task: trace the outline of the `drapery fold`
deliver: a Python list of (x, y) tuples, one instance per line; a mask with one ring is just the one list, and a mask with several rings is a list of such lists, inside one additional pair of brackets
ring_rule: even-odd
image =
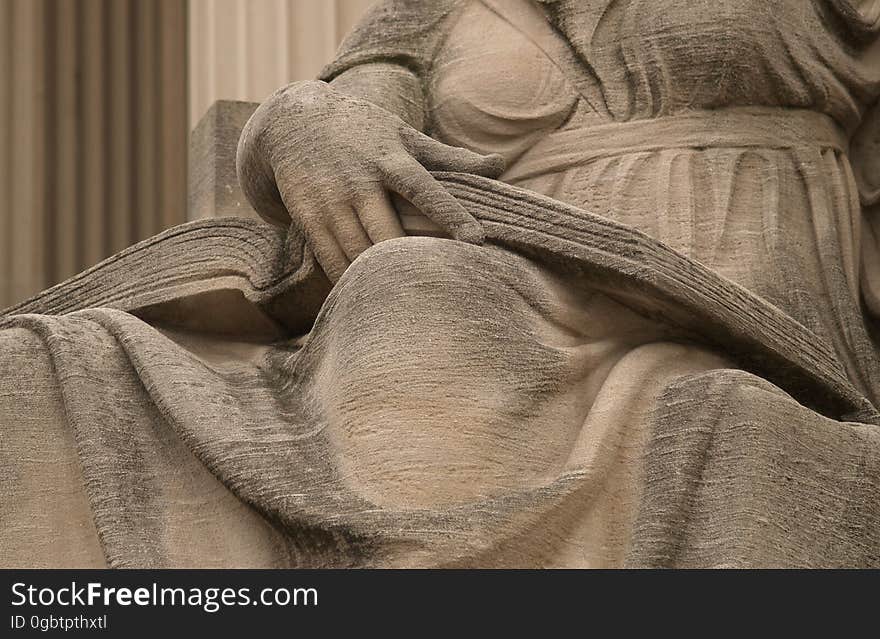
[[(108, 309), (95, 300), (53, 316), (50, 300), (64, 300), (64, 285), (2, 317), (0, 371), (5, 389), (32, 362), (35, 393), (54, 384), (60, 391), (62, 412), (47, 410), (43, 418), (74, 432), (73, 442), (54, 457), (80, 467), (82, 480), (79, 521), (92, 524), (106, 564), (119, 567), (208, 566), (751, 566), (755, 565), (864, 566), (880, 564), (880, 435), (875, 425), (845, 420), (876, 420), (876, 410), (847, 382), (840, 365), (803, 328), (767, 303), (637, 231), (534, 194), (481, 178), (440, 173), (442, 182), (485, 224), (492, 247), (480, 248), (435, 238), (407, 238), (378, 245), (361, 256), (316, 313), (309, 337), (237, 338), (155, 322), (158, 294), (144, 307), (130, 297)], [(385, 490), (378, 459), (359, 459), (337, 411), (374, 411), (375, 397), (346, 392), (368, 373), (393, 379), (402, 355), (433, 362), (433, 370), (457, 371), (435, 395), (477, 388), (476, 403), (529, 388), (539, 406), (552, 405), (562, 386), (539, 381), (556, 373), (545, 363), (587, 352), (590, 342), (547, 324), (529, 302), (530, 284), (490, 285), (520, 261), (519, 253), (576, 283), (597, 321), (640, 322), (661, 327), (657, 334), (610, 360), (587, 416), (570, 443), (543, 440), (555, 423), (534, 407), (520, 442), (502, 430), (482, 447), (502, 455), (525, 451), (523, 480), (484, 476), (486, 491), (433, 504), (399, 502)], [(19, 462), (51, 447), (40, 436), (39, 416), (16, 414), (25, 401), (0, 393), (0, 421), (3, 425), (4, 534), (42, 536), (25, 504), (51, 510), (58, 497)], [(309, 277), (276, 263), (265, 268), (276, 277), (204, 278), (204, 290), (238, 288), (241, 295), (223, 298), (225, 306), (187, 307), (193, 315), (236, 315), (236, 305), (257, 308), (280, 324)], [(450, 343), (462, 357), (474, 356), (462, 336), (468, 335), (476, 351), (494, 349), (479, 365), (509, 360), (502, 387), (448, 358)], [(405, 466), (410, 481), (436, 486), (438, 495), (458, 477)], [(414, 336), (398, 350), (359, 348), (404, 328)], [(454, 306), (455, 313), (426, 313), (480, 287), (484, 280), (493, 295)], [(21, 551), (14, 557), (5, 553), (1, 563), (59, 563), (50, 546), (38, 559)], [(262, 238), (258, 222), (195, 223), (222, 236), (228, 224)], [(195, 266), (210, 251), (223, 266), (208, 233), (184, 258)], [(161, 257), (162, 241), (133, 248), (138, 261)], [(172, 286), (160, 305), (174, 308), (194, 292)], [(543, 465), (541, 450), (551, 443), (564, 453), (561, 462)], [(89, 290), (88, 277), (101, 278), (102, 266), (68, 285), (70, 291)], [(382, 312), (393, 300), (412, 310), (412, 319)], [(391, 397), (411, 380), (374, 388), (378, 396)], [(289, 240), (275, 243), (277, 260), (295, 255)], [(411, 368), (413, 388), (433, 380), (430, 366), (426, 377)], [(432, 401), (429, 394), (414, 396), (415, 411)], [(533, 353), (518, 347), (517, 339), (538, 345)], [(27, 417), (30, 431), (14, 427)], [(469, 309), (482, 324), (468, 324)], [(401, 460), (409, 450), (400, 438)]]

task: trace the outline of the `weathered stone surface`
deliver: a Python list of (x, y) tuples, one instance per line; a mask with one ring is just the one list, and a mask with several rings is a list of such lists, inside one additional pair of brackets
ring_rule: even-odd
[[(242, 190), (262, 216), (276, 224), (231, 217), (190, 222), (140, 244), (5, 313), (0, 322), (0, 389), (13, 388), (25, 365), (33, 369), (21, 393), (0, 391), (0, 478), (10, 498), (0, 504), (5, 535), (38, 529), (49, 538), (72, 526), (76, 561), (121, 566), (234, 565), (267, 566), (880, 566), (880, 357), (871, 327), (880, 261), (875, 226), (878, 115), (880, 15), (845, 3), (643, 3), (532, 2), (512, 0), (385, 1), (357, 28), (318, 82), (294, 84), (275, 93), (246, 124), (237, 149)], [(418, 227), (399, 222), (393, 193), (415, 205), (445, 237), (405, 237)], [(43, 544), (0, 544), (0, 563), (63, 561)], [(209, 174), (229, 173), (237, 125), (225, 124), (213, 134), (228, 139), (209, 154)], [(41, 486), (48, 459), (62, 464), (64, 481)]]

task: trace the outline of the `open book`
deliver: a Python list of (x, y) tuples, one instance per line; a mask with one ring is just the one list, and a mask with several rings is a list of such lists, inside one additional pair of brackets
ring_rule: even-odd
[[(850, 383), (831, 348), (781, 310), (693, 260), (638, 231), (535, 193), (478, 176), (435, 172), (435, 177), (486, 227), (487, 241), (522, 253), (582, 281), (639, 312), (674, 328), (680, 338), (705, 343), (782, 388), (802, 403), (832, 418), (880, 423), (876, 410)], [(27, 313), (62, 314), (90, 307), (109, 307), (125, 310), (149, 322), (203, 331), (234, 333), (237, 338), (282, 339), (307, 333), (331, 286), (302, 238), (255, 219), (229, 217), (196, 221), (177, 226), (120, 252), (84, 272), (5, 311), (3, 315)], [(431, 233), (432, 225), (409, 212), (403, 219), (411, 233)]]

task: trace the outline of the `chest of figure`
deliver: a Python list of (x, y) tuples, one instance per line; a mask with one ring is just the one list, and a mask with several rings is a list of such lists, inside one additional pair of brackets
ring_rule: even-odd
[[(587, 126), (593, 119), (622, 121), (670, 115), (690, 110), (750, 106), (799, 108), (820, 111), (848, 126), (857, 121), (865, 104), (877, 95), (880, 65), (871, 64), (870, 43), (880, 39), (856, 30), (860, 23), (851, 0), (564, 0), (541, 4), (523, 0), (473, 0), (464, 7), (435, 60), (431, 91), (442, 137), (483, 151), (498, 150), (508, 156), (531, 143), (530, 134), (552, 129), (569, 120), (575, 102), (582, 96), (587, 107), (578, 109)], [(571, 55), (561, 62), (545, 39), (549, 38)]]
[[(579, 95), (563, 72), (532, 39), (486, 4), (476, 1), (468, 4), (457, 18), (434, 62), (431, 76), (430, 101), (434, 136), (446, 142), (482, 152), (500, 152), (509, 161), (532, 144), (541, 133), (559, 128), (574, 107)], [(541, 13), (530, 14), (541, 20)]]
[[(567, 70), (530, 36), (527, 19), (511, 20), (514, 5), (528, 4), (527, 0), (473, 0), (460, 16), (438, 57), (438, 88), (452, 104), (466, 93), (470, 102), (485, 102), (522, 118), (520, 111), (534, 111), (538, 99), (556, 104), (550, 93), (567, 90), (551, 81), (558, 75), (589, 77), (595, 88), (593, 104), (606, 105), (604, 115), (623, 120), (671, 113), (686, 109), (757, 105), (762, 106), (827, 107), (829, 90), (848, 90), (849, 78), (840, 82), (831, 76), (849, 75), (857, 45), (841, 41), (846, 30), (840, 14), (831, 5), (846, 0), (733, 0), (722, 2), (706, 0), (559, 0), (531, 13), (528, 19), (552, 24), (552, 31), (577, 60)], [(568, 91), (583, 90), (569, 82)], [(831, 100), (847, 99), (845, 95), (834, 95)]]

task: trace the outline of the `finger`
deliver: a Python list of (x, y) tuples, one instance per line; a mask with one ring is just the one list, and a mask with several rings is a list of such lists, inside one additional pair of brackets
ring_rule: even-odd
[(436, 140), (414, 129), (405, 129), (402, 135), (405, 145), (415, 159), (429, 170), (463, 172), (491, 178), (497, 178), (502, 174), (505, 168), (504, 158), (498, 154), (482, 155), (461, 147), (450, 146)]
[(328, 208), (328, 213), (326, 221), (333, 233), (337, 242), (349, 260), (353, 261), (364, 251), (372, 245), (370, 239), (353, 207), (347, 204), (343, 204), (337, 207)]
[(351, 263), (329, 227), (324, 222), (326, 212), (320, 212), (316, 214), (311, 214), (303, 218), (308, 243), (314, 254), (316, 259), (323, 270), (332, 283), (337, 282)]
[(258, 127), (259, 116), (255, 115), (247, 123), (240, 137), (236, 152), (236, 173), (243, 193), (254, 209), (265, 221), (284, 227), (289, 223), (291, 217), (279, 191), (279, 177), (272, 169), (262, 154), (255, 131)]
[(248, 201), (261, 218), (270, 223), (283, 227), (290, 223), (291, 216), (289, 208), (286, 204), (278, 187), (278, 178), (270, 171), (262, 171), (260, 167), (253, 164), (248, 164), (238, 169), (239, 182)]
[(388, 195), (383, 189), (377, 189), (373, 192), (361, 198), (355, 206), (359, 219), (371, 242), (375, 244), (387, 240), (404, 236), (405, 232), (402, 227), (399, 216)]
[(427, 170), (415, 161), (392, 164), (383, 168), (388, 188), (404, 197), (423, 213), (447, 231), (454, 239), (479, 244), (483, 242), (485, 235), (482, 225), (465, 210), (463, 206), (434, 179)]
[(333, 284), (338, 280), (350, 264), (348, 257), (336, 239), (335, 234), (329, 222), (335, 209), (310, 198), (303, 201), (307, 194), (303, 193), (296, 197), (291, 188), (283, 188), (280, 193), (285, 206), (291, 213), (291, 225), (300, 228), (318, 263)]

